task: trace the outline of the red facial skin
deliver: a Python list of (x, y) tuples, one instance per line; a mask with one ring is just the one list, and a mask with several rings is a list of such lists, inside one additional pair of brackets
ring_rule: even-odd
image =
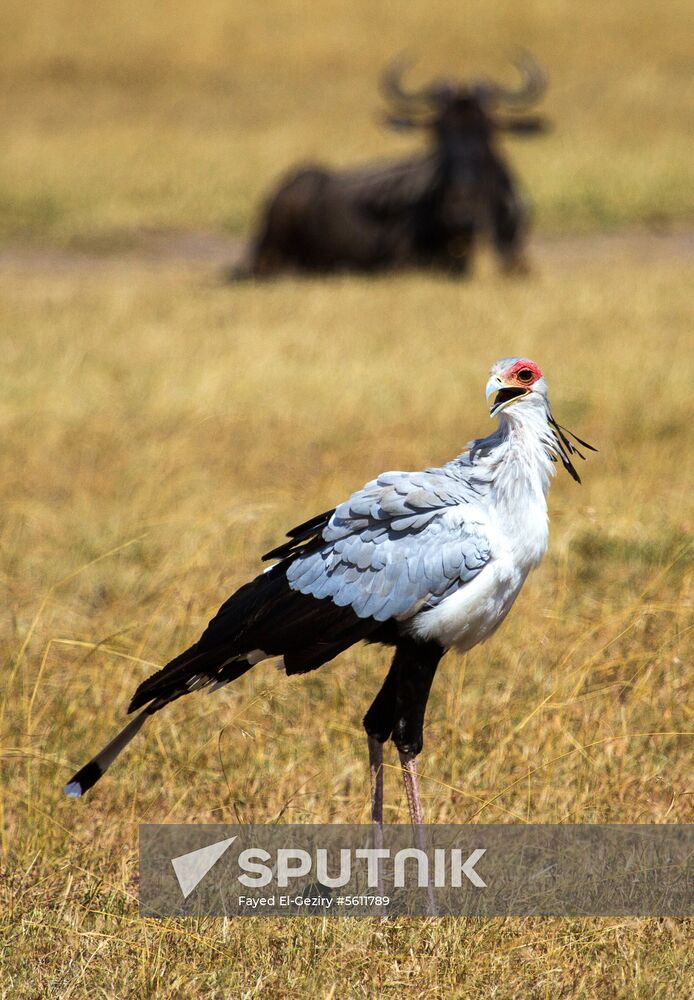
[[(504, 381), (509, 385), (516, 386), (520, 388), (529, 388), (542, 377), (542, 372), (536, 364), (530, 361), (524, 360), (520, 360), (513, 365), (504, 375)], [(518, 373), (524, 369), (532, 372), (533, 378), (528, 381), (524, 381), (518, 378)]]

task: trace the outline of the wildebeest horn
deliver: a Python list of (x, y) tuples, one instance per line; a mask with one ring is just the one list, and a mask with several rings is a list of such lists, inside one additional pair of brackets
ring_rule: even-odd
[(380, 83), (382, 92), (387, 99), (400, 104), (411, 104), (417, 102), (426, 102), (430, 96), (428, 87), (415, 91), (405, 90), (402, 84), (402, 78), (405, 72), (414, 62), (411, 56), (402, 53), (388, 65), (382, 74)]
[(528, 51), (520, 51), (513, 61), (522, 76), (521, 84), (515, 89), (507, 88), (494, 84), (492, 90), (492, 95), (496, 100), (510, 105), (525, 106), (533, 104), (541, 97), (547, 86), (547, 76), (544, 70), (537, 60)]

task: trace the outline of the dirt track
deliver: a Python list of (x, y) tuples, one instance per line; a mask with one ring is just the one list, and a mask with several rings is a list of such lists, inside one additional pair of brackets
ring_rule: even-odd
[[(244, 243), (239, 238), (218, 232), (171, 230), (142, 230), (106, 238), (82, 241), (63, 247), (52, 244), (9, 242), (0, 246), (0, 270), (65, 272), (99, 270), (121, 265), (150, 268), (178, 266), (189, 266), (221, 275), (242, 256)], [(536, 236), (530, 239), (530, 259), (540, 267), (545, 263), (568, 267), (597, 261), (608, 264), (612, 261), (629, 259), (642, 262), (694, 259), (694, 230), (665, 232), (643, 229), (630, 229), (617, 232), (560, 236)]]

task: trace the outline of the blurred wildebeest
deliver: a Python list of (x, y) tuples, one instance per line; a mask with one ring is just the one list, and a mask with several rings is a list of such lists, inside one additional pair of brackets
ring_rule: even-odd
[(505, 270), (522, 270), (527, 213), (510, 172), (495, 145), (495, 132), (530, 134), (543, 130), (543, 120), (526, 112), (543, 94), (547, 82), (543, 70), (531, 56), (525, 53), (515, 61), (522, 79), (514, 90), (485, 79), (462, 83), (440, 79), (416, 91), (404, 89), (402, 59), (389, 67), (382, 76), (381, 89), (390, 106), (385, 122), (397, 129), (425, 129), (431, 138), (429, 151), (390, 162), (339, 170), (309, 164), (291, 172), (267, 201), (246, 260), (234, 276), (270, 276), (289, 269), (316, 272), (343, 269), (369, 271), (408, 266), (430, 266), (462, 274), (468, 267), (475, 238), (482, 233), (489, 234)]

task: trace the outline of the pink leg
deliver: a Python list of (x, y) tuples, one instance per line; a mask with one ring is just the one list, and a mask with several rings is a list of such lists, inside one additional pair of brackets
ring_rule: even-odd
[[(410, 816), (413, 828), (413, 837), (416, 849), (426, 852), (426, 844), (423, 823), (423, 815), (419, 793), (416, 762), (416, 755), (400, 752), (400, 760), (403, 772), (403, 778)], [(436, 912), (435, 899), (430, 877), (427, 893), (428, 898), (430, 915), (435, 916)]]
[(419, 836), (422, 832), (420, 828), (423, 823), (423, 816), (420, 799), (415, 755), (399, 752), (400, 760), (403, 771), (403, 779), (411, 821), (415, 830), (415, 837)]

